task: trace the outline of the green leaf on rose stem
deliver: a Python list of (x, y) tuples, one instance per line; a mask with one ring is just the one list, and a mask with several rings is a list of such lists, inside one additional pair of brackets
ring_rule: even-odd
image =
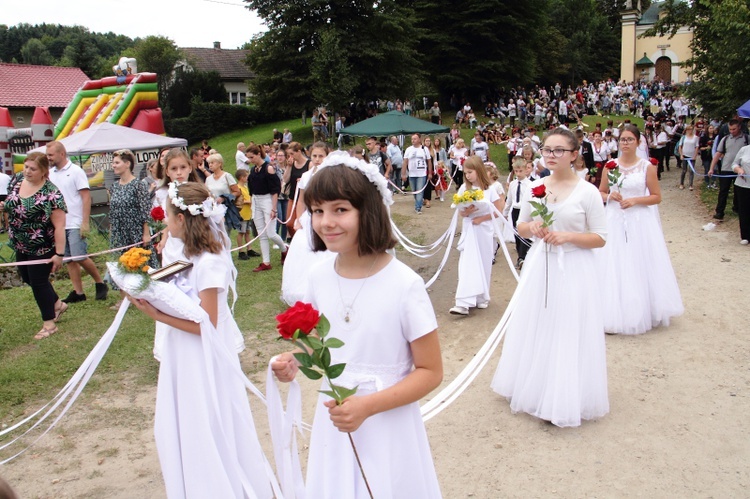
[(358, 387), (355, 387), (351, 389), (341, 386), (337, 386), (335, 387), (342, 399), (343, 400), (355, 394), (356, 394)]
[(334, 337), (332, 337), (327, 339), (324, 343), (325, 346), (329, 348), (339, 348), (343, 346), (344, 346), (344, 342)]
[(310, 337), (305, 335), (303, 335), (297, 340), (308, 349), (313, 349), (310, 343)]
[(318, 324), (316, 327), (318, 334), (321, 339), (325, 338), (330, 330), (330, 323), (325, 315), (321, 314)]
[(346, 366), (345, 362), (344, 363), (336, 364), (329, 367), (326, 371), (326, 373), (330, 379), (334, 379), (340, 376), (343, 372)]
[(308, 337), (309, 344), (311, 348), (315, 350), (318, 349), (322, 348), (324, 346), (322, 341), (319, 339), (315, 337)]
[(343, 399), (340, 400), (335, 392), (331, 390), (318, 390), (318, 392), (328, 396), (333, 399), (339, 404), (341, 403)]
[(324, 347), (323, 348), (321, 352), (321, 362), (323, 366), (323, 369), (326, 370), (329, 368), (331, 360), (330, 350), (328, 348)]
[(318, 380), (320, 379), (324, 376), (316, 370), (307, 368), (303, 366), (299, 366), (300, 371), (308, 378), (312, 380)]
[(295, 352), (293, 355), (301, 365), (307, 368), (311, 368), (313, 365), (312, 359), (311, 359), (310, 355), (305, 352)]
[(324, 369), (324, 367), (321, 361), (320, 357), (322, 349), (320, 350), (315, 350), (313, 351), (311, 359), (313, 364), (314, 365), (322, 369)]

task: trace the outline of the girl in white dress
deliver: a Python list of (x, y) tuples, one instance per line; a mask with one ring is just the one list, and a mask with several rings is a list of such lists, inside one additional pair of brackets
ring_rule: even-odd
[(464, 184), (458, 189), (459, 196), (468, 190), (482, 189), (484, 193), (484, 198), (466, 207), (459, 207), (459, 215), (464, 218), (461, 233), (457, 248), (460, 253), (458, 268), (458, 281), (455, 304), (448, 312), (457, 315), (468, 315), (470, 308), (488, 308), (490, 297), (489, 292), (493, 258), (495, 251), (494, 238), (495, 234), (492, 218), (493, 207), (501, 214), (504, 208), (504, 200), (495, 189), (491, 189), (492, 182), (482, 161), (479, 156), (471, 156), (464, 162)]
[(621, 177), (621, 186), (611, 186), (603, 177), (600, 187), (602, 198), (607, 203), (608, 243), (600, 253), (600, 281), (603, 287), (602, 302), (605, 332), (618, 334), (642, 334), (659, 325), (668, 326), (671, 318), (682, 314), (684, 310), (678, 285), (672, 266), (662, 230), (657, 207), (661, 200), (657, 169), (650, 161), (638, 157), (636, 151), (641, 132), (634, 125), (626, 125), (620, 136), (620, 155), (616, 160)]
[(137, 308), (169, 328), (163, 347), (158, 380), (155, 420), (155, 438), (168, 498), (230, 497), (235, 498), (272, 498), (271, 478), (266, 473), (267, 465), (256, 434), (237, 353), (237, 342), (243, 338), (227, 304), (227, 292), (237, 273), (227, 249), (231, 243), (220, 225), (223, 221), (223, 209), (213, 201), (205, 185), (191, 182), (170, 187), (170, 196), (168, 227), (172, 236), (184, 241), (183, 254), (193, 265), (186, 276), (190, 288), (187, 292), (205, 312), (208, 320), (198, 323), (163, 313), (144, 300), (128, 297)]
[[(339, 156), (339, 163), (320, 170), (312, 179), (305, 193), (305, 200), (312, 218), (315, 251), (328, 250), (336, 253), (336, 258), (320, 262), (311, 271), (305, 300), (327, 317), (331, 324), (329, 336), (342, 340), (345, 346), (331, 350), (331, 364), (345, 362), (347, 367), (335, 383), (351, 388), (358, 385), (358, 392), (338, 406), (326, 395), (320, 393), (313, 425), (307, 469), (306, 489), (307, 497), (319, 499), (353, 499), (369, 497), (347, 435), (351, 433), (374, 497), (385, 498), (434, 499), (441, 495), (418, 402), (441, 383), (442, 365), (435, 315), (422, 278), (387, 252), (395, 246), (387, 206), (393, 202), (386, 180), (375, 167), (358, 160)], [(299, 366), (291, 352), (280, 355), (272, 363), (272, 368), (279, 381), (292, 381)]]
[(329, 153), (328, 146), (322, 142), (316, 142), (311, 148), (309, 170), (302, 174), (298, 185), (299, 193), (297, 194), (296, 215), (294, 226), (295, 233), (289, 247), (282, 274), (282, 300), (290, 305), (303, 299), (308, 285), (308, 276), (310, 269), (316, 262), (333, 257), (332, 253), (325, 251), (314, 253), (312, 238), (313, 231), (310, 222), (310, 217), (304, 199), (304, 193), (312, 177), (320, 168), (324, 167), (324, 161)]
[(517, 227), (520, 237), (535, 239), (521, 272), (521, 278), (510, 304), (512, 310), (500, 361), (491, 385), (494, 391), (509, 399), (512, 412), (525, 412), (559, 426), (579, 426), (582, 419), (600, 418), (609, 411), (604, 333), (601, 311), (586, 298), (599, 296), (593, 249), (605, 245), (606, 227), (604, 207), (596, 187), (577, 176), (571, 165), (579, 153), (578, 140), (569, 130), (558, 128), (549, 133), (541, 151), (552, 174), (531, 184), (538, 189), (543, 185), (548, 193), (545, 200), (554, 220), (550, 227), (544, 228), (540, 216), (531, 217), (532, 207), (529, 202), (522, 205)]

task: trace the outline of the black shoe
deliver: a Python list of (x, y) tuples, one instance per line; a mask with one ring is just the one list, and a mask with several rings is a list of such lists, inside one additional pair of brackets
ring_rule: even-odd
[(95, 287), (96, 291), (95, 298), (97, 300), (106, 300), (108, 293), (109, 288), (108, 287), (106, 283), (95, 283)]
[(261, 254), (252, 249), (249, 249), (247, 253), (248, 257), (248, 258), (253, 257), (260, 257), (261, 255)]
[(715, 214), (713, 216), (714, 219), (719, 220), (723, 220), (724, 218), (724, 216), (723, 215)]
[(249, 258), (247, 254), (248, 253), (243, 252), (239, 252), (238, 256), (239, 260), (248, 260)]
[(69, 304), (79, 302), (86, 301), (86, 295), (84, 294), (77, 294), (73, 289), (65, 299), (61, 300), (61, 301)]

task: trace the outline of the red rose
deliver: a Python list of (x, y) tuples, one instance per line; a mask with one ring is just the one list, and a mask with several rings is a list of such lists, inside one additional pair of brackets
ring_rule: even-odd
[(281, 336), (286, 339), (291, 339), (298, 329), (301, 333), (307, 335), (317, 326), (320, 319), (320, 313), (309, 304), (298, 301), (283, 313), (276, 316), (277, 324), (277, 328)]
[(151, 218), (156, 221), (160, 221), (164, 220), (165, 216), (165, 213), (162, 207), (158, 206), (153, 208), (152, 209), (150, 213)]
[(611, 170), (612, 170), (616, 169), (618, 165), (617, 164), (615, 161), (611, 160), (605, 164), (605, 168)]
[(532, 189), (532, 195), (537, 198), (544, 198), (546, 195), (546, 188), (544, 184), (540, 184)]
[(658, 159), (651, 157), (650, 160), (651, 164), (655, 166), (658, 165)]

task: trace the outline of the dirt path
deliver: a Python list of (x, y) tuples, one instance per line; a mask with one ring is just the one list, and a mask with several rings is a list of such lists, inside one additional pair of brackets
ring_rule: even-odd
[[(444, 497), (744, 497), (750, 485), (750, 431), (745, 421), (750, 410), (750, 317), (740, 304), (750, 285), (750, 249), (739, 245), (737, 227), (723, 227), (707, 233), (700, 228), (709, 220), (695, 194), (675, 189), (678, 174), (673, 170), (663, 178), (662, 222), (687, 311), (669, 327), (636, 337), (607, 336), (611, 414), (575, 429), (560, 429), (525, 415), (512, 415), (507, 402), (488, 388), (499, 357), (499, 350), (469, 389), (453, 405), (426, 424)], [(0, 470), (24, 498), (129, 497), (160, 498), (165, 496), (152, 434), (155, 387), (133, 392), (125, 382), (121, 393), (87, 397), (76, 406), (61, 426), (25, 455)], [(484, 341), (500, 317), (513, 290), (512, 276), (501, 260), (494, 266), (492, 305), (467, 317), (449, 316), (456, 284), (455, 253), (430, 292), (439, 319), (447, 382), (454, 378)], [(402, 230), (427, 242), (434, 240), (446, 227), (451, 214), (448, 202), (437, 202), (420, 217), (414, 216), (410, 198), (398, 197), (393, 211), (409, 217)], [(440, 259), (421, 260), (399, 255), (426, 278), (435, 270)], [(260, 435), (268, 444), (264, 410), (251, 399)], [(306, 399), (306, 420), (311, 421), (314, 385), (303, 383)], [(251, 379), (262, 389), (263, 374)]]

